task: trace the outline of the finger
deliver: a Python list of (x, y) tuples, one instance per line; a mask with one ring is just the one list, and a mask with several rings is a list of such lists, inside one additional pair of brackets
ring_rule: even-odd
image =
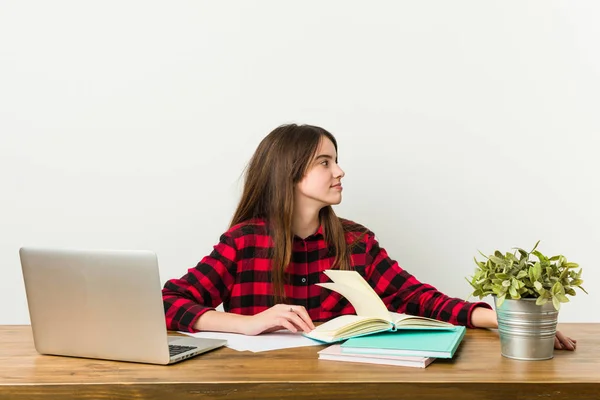
[(574, 342), (573, 342), (571, 338), (565, 336), (563, 342), (568, 350), (575, 350), (576, 346)]
[(555, 336), (554, 344), (554, 348), (557, 349), (562, 349), (562, 346), (559, 339)]
[(300, 306), (291, 306), (291, 309), (302, 318), (307, 325), (312, 329), (316, 329), (313, 322), (305, 308), (306, 307)]
[(569, 340), (573, 343), (577, 343), (577, 340), (566, 336), (560, 331), (557, 330), (556, 332), (556, 336), (559, 337), (563, 342), (563, 338), (565, 338)]
[(312, 330), (309, 326), (297, 313), (292, 311), (288, 311), (286, 314), (286, 318), (293, 323), (299, 328), (305, 332), (309, 332)]
[(558, 349), (562, 349), (564, 348), (563, 341), (563, 336), (560, 331), (556, 331), (555, 338), (555, 348)]
[(559, 331), (557, 331), (556, 334), (555, 338), (558, 339), (562, 347), (560, 348), (564, 348), (568, 350), (574, 350), (574, 347), (570, 339), (563, 334)]
[(277, 323), (281, 326), (287, 329), (292, 332), (296, 333), (298, 330), (292, 323), (285, 318), (283, 317), (281, 317), (277, 319)]
[(310, 332), (312, 330), (306, 322), (300, 317), (296, 311), (301, 312), (303, 311), (312, 326), (312, 322), (308, 316), (304, 307), (300, 306), (296, 306), (285, 304), (278, 304), (271, 308), (273, 309), (277, 309), (282, 317), (289, 321), (295, 324), (296, 328), (293, 332), (297, 332), (298, 328), (306, 332)]
[(574, 346), (573, 345), (570, 341), (566, 340), (566, 341), (561, 342), (563, 346), (566, 350), (570, 350), (570, 351), (574, 350)]

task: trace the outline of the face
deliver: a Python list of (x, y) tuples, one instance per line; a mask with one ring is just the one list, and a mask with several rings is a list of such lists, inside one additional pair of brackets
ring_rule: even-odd
[(307, 172), (302, 179), (296, 186), (295, 191), (295, 198), (296, 204), (316, 205), (320, 208), (330, 205), (340, 204), (342, 197), (342, 193), (341, 178), (344, 177), (344, 173), (337, 163), (337, 153), (334, 145), (328, 138), (323, 137), (315, 155), (309, 164)]

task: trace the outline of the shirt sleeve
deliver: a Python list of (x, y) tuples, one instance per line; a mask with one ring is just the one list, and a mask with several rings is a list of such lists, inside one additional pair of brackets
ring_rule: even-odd
[(456, 298), (452, 298), (438, 291), (435, 287), (420, 282), (412, 275), (400, 267), (396, 261), (390, 259), (385, 249), (381, 248), (374, 235), (371, 231), (367, 236), (365, 277), (370, 284), (382, 299), (388, 309), (395, 312), (421, 316), (449, 322), (455, 325), (462, 325), (473, 328), (471, 317), (473, 310), (477, 307), (491, 308), (487, 303), (481, 302), (473, 303)]
[(198, 318), (207, 311), (212, 310), (230, 295), (232, 287), (234, 283), (237, 266), (237, 251), (234, 239), (224, 234), (217, 245), (215, 245), (211, 254), (203, 258), (196, 267), (189, 269), (186, 275), (179, 279), (172, 279), (166, 282), (162, 291), (167, 329), (179, 331), (196, 332), (193, 327)]

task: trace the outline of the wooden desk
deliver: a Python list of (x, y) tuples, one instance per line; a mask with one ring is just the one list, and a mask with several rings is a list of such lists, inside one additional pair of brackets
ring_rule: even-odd
[(324, 346), (290, 349), (261, 353), (238, 352), (225, 348), (170, 366), (162, 366), (39, 355), (34, 351), (30, 326), (0, 326), (0, 399), (42, 399), (99, 398), (122, 399), (138, 398), (159, 399), (268, 399), (272, 398), (309, 399), (331, 398), (340, 399), (473, 399), (513, 400), (539, 398), (548, 399), (600, 399), (600, 324), (562, 324), (559, 329), (578, 340), (578, 348), (575, 352), (557, 351), (553, 360), (532, 362), (511, 360), (501, 356), (496, 331), (469, 330), (454, 360), (437, 360), (426, 369), (337, 362), (318, 360), (316, 352)]

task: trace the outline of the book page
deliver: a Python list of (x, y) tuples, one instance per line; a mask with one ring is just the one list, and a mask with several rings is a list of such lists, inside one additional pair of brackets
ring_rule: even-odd
[(300, 333), (293, 333), (287, 330), (281, 330), (275, 332), (262, 334), (254, 336), (249, 336), (241, 334), (218, 332), (203, 331), (194, 333), (186, 332), (179, 332), (186, 335), (199, 338), (223, 339), (227, 340), (226, 346), (234, 350), (241, 351), (261, 352), (281, 349), (320, 345), (317, 342), (304, 336)]
[(343, 315), (337, 317), (318, 326), (310, 332), (303, 335), (311, 338), (328, 343), (359, 335), (390, 330), (391, 326), (391, 322), (377, 318), (365, 317), (354, 315)]
[(370, 319), (371, 318), (366, 317), (362, 317), (357, 315), (342, 315), (326, 322), (316, 327), (315, 330), (321, 332), (337, 332), (345, 327), (354, 325)]
[(358, 272), (354, 271), (340, 270), (325, 270), (324, 273), (334, 282), (344, 284), (353, 288), (360, 291), (365, 291), (372, 292), (373, 295), (377, 296), (377, 294)]
[(392, 322), (388, 311), (379, 297), (375, 296), (375, 298), (372, 297), (369, 292), (361, 291), (341, 283), (324, 283), (316, 285), (335, 291), (345, 297), (354, 307), (358, 316), (369, 317), (376, 317)]
[(455, 326), (450, 323), (446, 322), (437, 320), (430, 318), (406, 314), (402, 314), (393, 312), (389, 312), (390, 316), (396, 327), (410, 326), (411, 327), (438, 327), (451, 328)]
[(343, 352), (340, 344), (334, 344), (318, 352), (318, 354), (327, 354), (344, 356), (348, 357), (365, 358), (383, 359), (413, 362), (422, 363), (427, 363), (434, 360), (433, 358), (424, 357), (404, 356), (400, 356), (380, 354), (359, 354), (345, 353)]
[(390, 314), (382, 300), (358, 272), (354, 271), (332, 270), (327, 270), (323, 272), (335, 282), (333, 283), (316, 284), (325, 288), (335, 291), (345, 297), (353, 306), (358, 316), (367, 316), (381, 318), (391, 322)]

